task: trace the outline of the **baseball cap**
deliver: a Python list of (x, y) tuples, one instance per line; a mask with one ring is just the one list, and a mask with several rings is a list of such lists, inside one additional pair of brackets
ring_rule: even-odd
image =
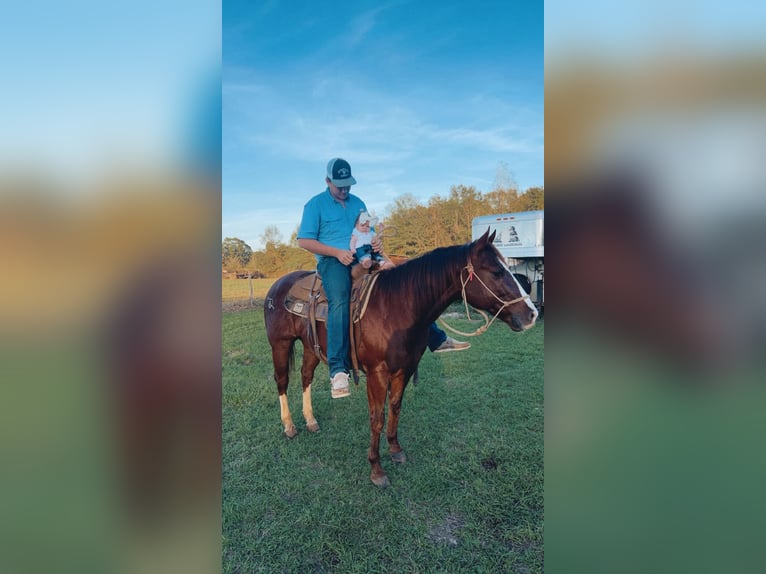
[(327, 165), (327, 176), (335, 186), (340, 187), (350, 186), (356, 184), (356, 181), (351, 174), (351, 169), (350, 165), (346, 160), (339, 158), (332, 158)]

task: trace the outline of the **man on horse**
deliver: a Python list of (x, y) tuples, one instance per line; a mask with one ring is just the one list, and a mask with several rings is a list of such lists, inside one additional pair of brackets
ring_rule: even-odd
[[(327, 357), (331, 380), (331, 398), (341, 398), (349, 395), (349, 326), (350, 316), (349, 303), (352, 280), (349, 267), (354, 260), (354, 253), (349, 247), (354, 225), (360, 213), (368, 210), (360, 198), (350, 193), (350, 187), (356, 183), (349, 162), (340, 158), (332, 158), (327, 166), (326, 189), (309, 200), (305, 205), (297, 236), (299, 246), (314, 254), (317, 259), (317, 270), (322, 279), (328, 301), (327, 334)], [(428, 346), (434, 352), (441, 352), (466, 349), (470, 347), (469, 343), (456, 341), (432, 324), (429, 334)], [(376, 236), (372, 241), (373, 251), (382, 252), (382, 240)]]

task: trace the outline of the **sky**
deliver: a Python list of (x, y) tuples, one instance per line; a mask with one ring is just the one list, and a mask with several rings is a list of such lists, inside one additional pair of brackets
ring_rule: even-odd
[(261, 237), (267, 227), (275, 225), (286, 242), (300, 222), (304, 203), (325, 189), (326, 164), (333, 156), (348, 160), (357, 183), (352, 189), (376, 216), (384, 216), (396, 198), (409, 193), (425, 204), (432, 195), (446, 196), (454, 185), (473, 186), (481, 192), (492, 191), (500, 166), (507, 168), (520, 191), (544, 185), (543, 46), (543, 2), (493, 2), (343, 1), (318, 5), (314, 2), (270, 0), (258, 3), (228, 0), (223, 3), (222, 76), (222, 237), (238, 237), (255, 249), (262, 248)]
[[(9, 56), (0, 58), (0, 71), (6, 88), (0, 94), (0, 173), (28, 167), (36, 173), (46, 169), (60, 181), (87, 182), (112, 166), (125, 165), (147, 170), (165, 167), (187, 153), (192, 127), (212, 86), (219, 89), (221, 57), (221, 3), (207, 0), (153, 2), (149, 0), (102, 2), (94, 0), (74, 0), (65, 4), (41, 0), (5, 4), (0, 22), (0, 53)], [(61, 191), (83, 190), (76, 184)]]
[(663, 0), (647, 0), (616, 3), (605, 0), (588, 0), (584, 2), (572, 2), (568, 0), (547, 0), (545, 14), (545, 47), (547, 57), (560, 57), (583, 51), (596, 55), (601, 59), (617, 60), (624, 67), (633, 58), (641, 58), (653, 53), (664, 53), (682, 47), (689, 47), (695, 56), (702, 58), (716, 58), (726, 53), (755, 48), (761, 53), (765, 45), (763, 30), (766, 17), (766, 4), (736, 0), (725, 2), (706, 0), (667, 2)]

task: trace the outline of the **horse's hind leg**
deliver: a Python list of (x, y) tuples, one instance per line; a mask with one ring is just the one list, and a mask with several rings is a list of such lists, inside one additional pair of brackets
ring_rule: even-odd
[(303, 357), (301, 371), (303, 394), (303, 415), (307, 425), (307, 429), (311, 432), (318, 432), (320, 428), (313, 414), (311, 395), (311, 386), (315, 370), (320, 360), (312, 350), (304, 344)]
[(371, 480), (377, 486), (386, 488), (389, 484), (389, 480), (380, 463), (379, 447), (381, 434), (384, 422), (384, 413), (387, 390), (387, 375), (377, 371), (370, 371), (367, 377), (367, 388), (371, 434), (370, 448), (367, 455), (371, 466)]
[(389, 405), (387, 425), (387, 440), (389, 444), (389, 451), (392, 461), (396, 463), (402, 463), (406, 462), (406, 456), (398, 441), (398, 425), (403, 395), (403, 381), (395, 379), (392, 381), (389, 393)]
[(287, 396), (287, 389), (289, 381), (289, 370), (290, 360), (293, 349), (293, 341), (280, 341), (272, 345), (272, 355), (274, 367), (274, 377), (277, 387), (279, 396), (281, 421), (283, 423), (285, 435), (289, 438), (294, 438), (297, 434), (297, 430), (293, 422), (289, 408)]

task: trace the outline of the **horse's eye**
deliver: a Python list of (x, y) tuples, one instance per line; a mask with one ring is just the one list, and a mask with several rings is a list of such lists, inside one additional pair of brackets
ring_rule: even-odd
[(492, 273), (495, 277), (499, 278), (503, 276), (504, 274), (504, 270), (500, 269), (502, 270), (497, 270)]

